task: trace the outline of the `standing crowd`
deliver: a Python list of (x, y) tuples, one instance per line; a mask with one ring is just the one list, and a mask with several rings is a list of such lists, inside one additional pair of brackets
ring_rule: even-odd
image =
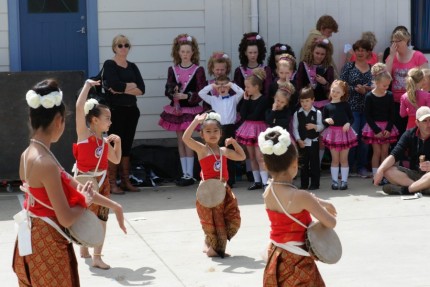
[[(339, 71), (333, 61), (333, 46), (329, 39), (338, 29), (338, 23), (329, 15), (320, 17), (304, 43), (299, 60), (289, 44), (278, 43), (270, 47), (270, 54), (265, 65), (267, 50), (265, 40), (256, 32), (245, 33), (238, 46), (240, 66), (233, 70), (230, 57), (222, 51), (215, 51), (208, 60), (207, 74), (212, 78), (207, 81), (204, 67), (200, 66), (200, 54), (197, 40), (191, 35), (181, 34), (174, 38), (171, 53), (173, 65), (168, 68), (165, 95), (170, 102), (161, 111), (159, 125), (164, 129), (176, 133), (182, 176), (175, 181), (179, 187), (195, 184), (194, 170), (195, 154), (201, 168), (196, 207), (205, 236), (204, 251), (209, 257), (226, 257), (226, 243), (239, 231), (241, 219), (237, 200), (232, 190), (236, 177), (236, 161), (244, 161), (252, 183), (248, 190), (264, 189), (264, 202), (271, 224), (270, 244), (267, 249), (267, 264), (264, 275), (264, 286), (296, 286), (304, 282), (309, 286), (325, 286), (314, 261), (304, 249), (306, 227), (312, 222), (311, 215), (329, 229), (336, 226), (336, 210), (332, 204), (317, 197), (307, 190), (319, 190), (321, 162), (325, 154), (331, 158), (332, 190), (348, 190), (348, 178), (353, 168), (361, 177), (372, 177), (375, 185), (382, 184), (385, 192), (391, 194), (430, 193), (430, 180), (427, 172), (430, 168), (430, 140), (430, 70), (423, 54), (410, 48), (410, 35), (405, 27), (399, 26), (393, 32), (387, 54), (384, 58), (373, 52), (376, 42), (373, 32), (367, 32), (351, 46), (346, 63)], [(127, 60), (132, 45), (125, 35), (117, 35), (112, 42), (113, 58), (104, 62), (100, 80), (86, 80), (76, 103), (76, 123), (77, 141), (73, 148), (76, 161), (74, 177), (67, 174), (50, 150), (50, 145), (58, 140), (64, 131), (65, 113), (61, 90), (55, 80), (45, 80), (33, 87), (26, 96), (30, 111), (30, 122), (33, 130), (29, 146), (22, 154), (20, 173), (26, 195), (24, 206), (28, 217), (20, 222), (20, 231), (15, 249), (13, 266), (21, 286), (49, 286), (42, 282), (49, 279), (53, 286), (79, 286), (76, 260), (71, 244), (42, 219), (48, 216), (63, 228), (72, 226), (87, 207), (99, 218), (105, 232), (110, 208), (114, 211), (121, 229), (126, 233), (122, 207), (110, 199), (110, 195), (139, 190), (130, 183), (130, 153), (140, 114), (136, 96), (145, 94), (145, 85), (137, 65)], [(86, 246), (80, 248), (80, 257), (92, 259), (92, 266), (103, 269), (111, 268), (102, 259), (102, 245), (95, 246), (92, 256)], [(109, 99), (106, 105), (88, 97), (90, 90), (103, 87)], [(81, 174), (96, 177), (96, 183), (76, 181)], [(206, 194), (203, 183), (211, 181), (210, 187), (217, 197)], [(47, 251), (51, 254), (43, 267), (36, 264)], [(199, 131), (202, 141), (193, 140), (192, 135), (195, 130)], [(295, 177), (300, 177), (300, 188), (292, 184)], [(31, 233), (25, 232), (30, 220)]]

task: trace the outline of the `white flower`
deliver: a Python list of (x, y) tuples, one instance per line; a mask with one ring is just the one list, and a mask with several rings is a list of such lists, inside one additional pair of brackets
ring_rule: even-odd
[(63, 94), (61, 90), (57, 91), (59, 92), (53, 92), (50, 94), (54, 94), (55, 100), (56, 100), (55, 103), (56, 106), (60, 106), (62, 101)]
[(272, 140), (268, 140), (264, 142), (260, 145), (260, 149), (263, 154), (267, 154), (270, 155), (274, 153), (274, 147), (273, 142)]
[(228, 59), (229, 58), (227, 54), (223, 54), (222, 58)]
[(280, 48), (280, 50), (284, 51), (287, 50), (286, 46), (284, 45), (283, 44)]
[(329, 44), (329, 40), (326, 38), (322, 40), (322, 43), (327, 44), (325, 45)]
[(277, 156), (284, 154), (287, 150), (288, 148), (289, 147), (281, 142), (279, 142), (273, 146), (272, 152), (276, 155), (279, 155)]
[(256, 40), (258, 40), (262, 39), (260, 35), (258, 33), (255, 37)]
[(221, 122), (221, 116), (217, 113), (213, 112), (209, 112), (211, 113), (208, 113), (205, 119), (206, 120), (215, 120), (219, 122)]
[(187, 40), (188, 42), (192, 42), (192, 37), (191, 36), (187, 36)]
[(90, 99), (85, 102), (84, 109), (85, 114), (86, 116), (89, 112), (91, 110), (98, 104), (99, 104), (97, 100), (95, 99)]
[(54, 107), (54, 106), (56, 103), (56, 99), (51, 93), (40, 97), (40, 102), (43, 107), (47, 109)]
[(26, 99), (27, 103), (31, 108), (36, 109), (40, 106), (40, 95), (38, 94), (33, 90), (29, 90), (26, 95)]

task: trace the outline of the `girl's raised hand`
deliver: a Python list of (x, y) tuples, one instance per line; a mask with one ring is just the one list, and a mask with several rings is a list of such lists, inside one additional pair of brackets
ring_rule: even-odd
[(201, 124), (201, 123), (206, 119), (207, 113), (201, 113), (203, 114), (198, 114), (195, 116), (195, 120), (199, 123)]
[(95, 86), (99, 86), (101, 84), (100, 81), (101, 80), (95, 81), (91, 79), (88, 79), (84, 82), (90, 85), (91, 87)]
[(118, 135), (112, 134), (110, 134), (105, 140), (107, 141), (105, 142), (111, 143), (109, 142), (114, 142), (115, 144), (121, 141), (121, 139)]
[(235, 143), (237, 141), (231, 137), (229, 139), (228, 137), (225, 141), (225, 145), (226, 147)]

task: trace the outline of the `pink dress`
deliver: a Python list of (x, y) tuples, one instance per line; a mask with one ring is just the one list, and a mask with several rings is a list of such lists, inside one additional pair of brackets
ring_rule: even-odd
[(418, 51), (414, 51), (414, 53), (410, 61), (406, 63), (402, 63), (398, 61), (397, 57), (394, 57), (393, 62), (391, 74), (393, 78), (392, 85), (392, 91), (395, 102), (399, 103), (401, 97), (406, 91), (406, 77), (408, 72), (411, 68), (418, 67), (429, 62), (426, 58), (422, 53)]
[(415, 127), (416, 112), (419, 107), (424, 106), (429, 106), (430, 104), (430, 93), (426, 91), (421, 90), (417, 90), (415, 94), (416, 98), (416, 104), (412, 104), (409, 99), (407, 93), (405, 93), (401, 96), (400, 103), (400, 110), (399, 112), (401, 117), (408, 117), (407, 129), (409, 129)]

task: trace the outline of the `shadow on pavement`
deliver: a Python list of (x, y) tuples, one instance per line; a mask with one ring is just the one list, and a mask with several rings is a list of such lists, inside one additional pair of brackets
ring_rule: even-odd
[[(256, 272), (252, 270), (264, 269), (266, 264), (263, 260), (256, 260), (255, 258), (244, 256), (233, 256), (231, 257), (227, 257), (223, 259), (221, 258), (212, 258), (212, 261), (219, 263), (219, 267), (227, 266), (223, 271), (223, 272), (239, 274), (250, 274)], [(245, 271), (242, 269), (247, 269)]]

